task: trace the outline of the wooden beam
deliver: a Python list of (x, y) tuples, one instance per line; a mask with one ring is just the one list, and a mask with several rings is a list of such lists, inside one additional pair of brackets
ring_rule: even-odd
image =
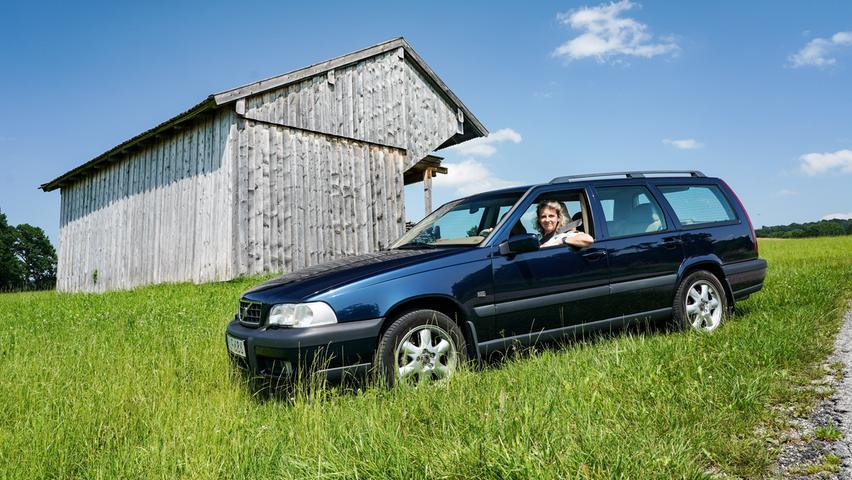
[(433, 171), (431, 167), (427, 167), (424, 171), (423, 181), (424, 183), (424, 215), (429, 215), (432, 210), (432, 183)]
[(359, 51), (287, 73), (212, 95), (216, 103), (220, 105), (267, 90), (299, 81), (333, 69), (339, 69), (377, 55), (402, 47), (406, 47), (407, 43), (400, 37)]

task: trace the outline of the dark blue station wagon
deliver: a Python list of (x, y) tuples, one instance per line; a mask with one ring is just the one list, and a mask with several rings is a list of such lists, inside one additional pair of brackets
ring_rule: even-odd
[[(291, 273), (259, 285), (241, 296), (237, 317), (227, 325), (226, 344), (233, 362), (259, 376), (289, 378), (302, 371), (319, 371), (331, 378), (376, 371), (390, 383), (421, 383), (448, 377), (465, 359), (479, 360), (497, 350), (596, 330), (616, 328), (638, 321), (670, 320), (679, 327), (707, 331), (716, 329), (736, 303), (762, 288), (768, 263), (758, 257), (757, 239), (745, 209), (724, 181), (693, 171), (617, 172), (556, 178), (549, 183), (482, 193), (447, 203), (426, 217), (387, 250), (346, 258)], [(564, 226), (594, 236), (594, 244), (580, 249), (571, 245), (539, 246), (537, 206), (544, 202), (558, 202), (571, 221)]]

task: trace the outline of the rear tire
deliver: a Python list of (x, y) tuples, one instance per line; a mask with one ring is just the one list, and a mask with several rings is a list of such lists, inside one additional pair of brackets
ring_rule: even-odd
[(676, 292), (673, 305), (673, 315), (672, 322), (675, 327), (683, 330), (690, 329), (705, 332), (711, 332), (715, 330), (721, 325), (728, 313), (728, 303), (723, 286), (717, 277), (708, 271), (700, 270), (689, 274), (680, 284)]
[(377, 373), (389, 387), (399, 383), (409, 385), (432, 383), (449, 378), (466, 359), (466, 343), (463, 335), (457, 324), (444, 314), (435, 310), (423, 309), (409, 312), (396, 319), (382, 336), (377, 348), (375, 365)]

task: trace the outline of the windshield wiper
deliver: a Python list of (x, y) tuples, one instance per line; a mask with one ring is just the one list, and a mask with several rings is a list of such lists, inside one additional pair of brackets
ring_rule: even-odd
[(410, 242), (399, 246), (395, 249), (434, 249), (438, 247), (433, 244), (424, 242)]

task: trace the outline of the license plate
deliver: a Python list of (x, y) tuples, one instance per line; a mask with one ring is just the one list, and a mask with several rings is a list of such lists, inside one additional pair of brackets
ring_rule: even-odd
[(246, 358), (245, 341), (240, 339), (235, 338), (227, 335), (227, 342), (228, 350), (232, 353), (241, 357)]

